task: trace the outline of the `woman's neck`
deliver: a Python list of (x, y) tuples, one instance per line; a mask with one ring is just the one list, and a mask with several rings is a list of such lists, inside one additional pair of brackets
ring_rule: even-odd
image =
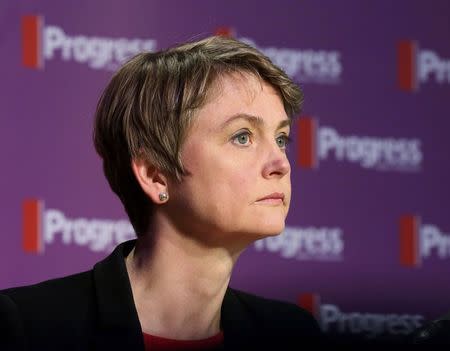
[(135, 247), (126, 259), (126, 264), (140, 323), (143, 331), (147, 333), (168, 338), (184, 340), (206, 338), (216, 334), (220, 331), (221, 306), (230, 278), (232, 270), (239, 254), (231, 255), (225, 248), (206, 246), (193, 239), (192, 236), (183, 235), (172, 228), (161, 226), (156, 230), (139, 238)]

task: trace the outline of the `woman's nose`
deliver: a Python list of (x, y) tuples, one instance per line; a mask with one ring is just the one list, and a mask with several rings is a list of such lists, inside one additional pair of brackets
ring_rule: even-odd
[(280, 149), (278, 145), (275, 142), (275, 147), (266, 150), (268, 154), (265, 160), (264, 166), (262, 171), (265, 178), (279, 177), (280, 178), (284, 176), (290, 172), (290, 163), (284, 150)]

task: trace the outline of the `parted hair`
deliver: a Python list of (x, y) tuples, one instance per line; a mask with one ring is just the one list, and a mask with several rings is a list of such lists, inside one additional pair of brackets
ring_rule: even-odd
[(133, 159), (140, 159), (155, 166), (162, 172), (180, 182), (185, 172), (181, 160), (181, 149), (196, 111), (205, 104), (215, 82), (218, 78), (231, 73), (250, 73), (271, 85), (279, 94), (287, 114), (291, 118), (299, 113), (303, 100), (303, 94), (299, 87), (288, 77), (284, 71), (272, 63), (269, 58), (253, 47), (238, 40), (222, 36), (213, 36), (197, 41), (185, 43), (161, 51), (140, 53), (129, 60), (114, 74), (99, 100), (95, 114), (93, 138), (96, 150), (102, 159), (104, 173), (112, 189), (120, 199), (138, 236), (143, 234), (147, 231), (151, 218), (153, 204), (141, 188), (133, 173), (131, 163)]

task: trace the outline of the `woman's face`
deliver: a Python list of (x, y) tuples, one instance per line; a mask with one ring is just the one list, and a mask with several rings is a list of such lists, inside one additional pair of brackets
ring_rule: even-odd
[[(290, 202), (291, 191), (290, 176), (290, 164), (286, 156), (286, 146), (290, 129), (290, 121), (287, 116), (280, 98), (272, 87), (254, 76), (246, 73), (235, 73), (220, 78), (207, 103), (196, 114), (183, 146), (181, 158), (187, 174), (180, 183), (170, 183), (168, 188), (170, 199), (167, 204), (172, 217), (179, 228), (185, 233), (209, 243), (214, 244), (227, 242), (247, 244), (262, 237), (279, 234), (283, 230)], [(259, 200), (275, 193), (275, 199)]]

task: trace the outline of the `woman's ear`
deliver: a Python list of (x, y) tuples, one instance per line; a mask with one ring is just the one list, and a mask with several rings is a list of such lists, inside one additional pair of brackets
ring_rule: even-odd
[(135, 176), (137, 180), (145, 194), (150, 198), (153, 203), (158, 204), (162, 204), (168, 200), (168, 186), (167, 177), (161, 172), (153, 165), (149, 164), (150, 163), (143, 159), (132, 159), (131, 164), (132, 169)]

